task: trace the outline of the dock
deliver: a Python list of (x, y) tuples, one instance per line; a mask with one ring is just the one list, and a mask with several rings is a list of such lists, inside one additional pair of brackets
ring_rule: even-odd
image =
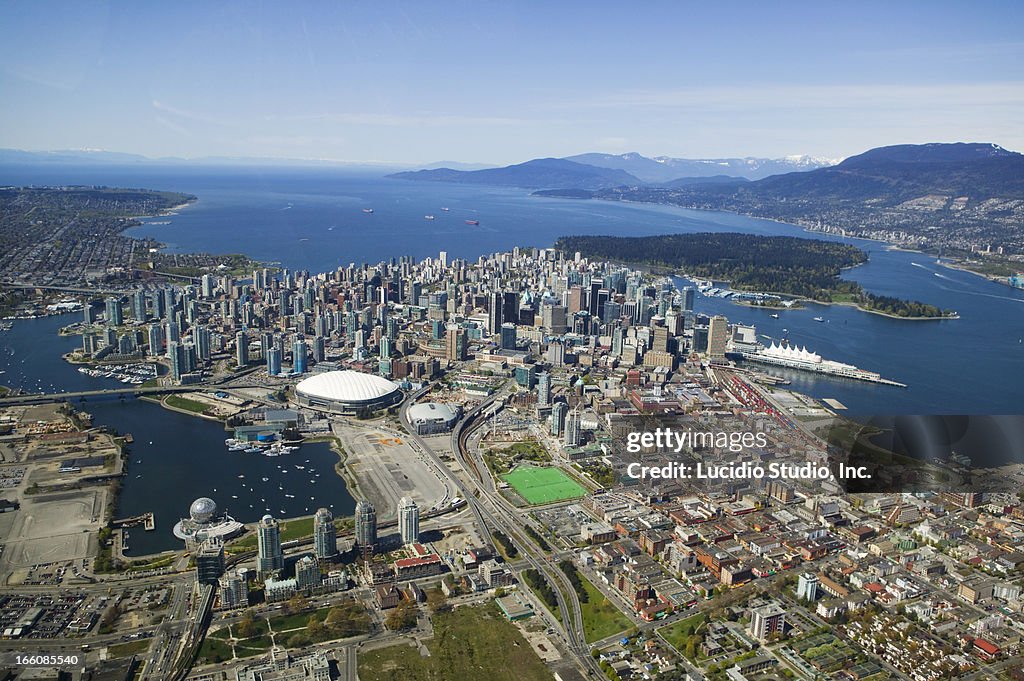
[(141, 525), (143, 526), (145, 531), (153, 531), (155, 528), (155, 516), (153, 512), (147, 512), (147, 513), (130, 517), (111, 521), (111, 526), (116, 529)]

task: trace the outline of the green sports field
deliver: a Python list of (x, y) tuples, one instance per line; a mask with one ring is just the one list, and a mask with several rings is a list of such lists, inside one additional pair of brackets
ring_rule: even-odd
[(586, 489), (561, 470), (553, 467), (538, 467), (521, 465), (501, 477), (515, 489), (530, 505), (544, 504), (582, 497), (586, 494)]

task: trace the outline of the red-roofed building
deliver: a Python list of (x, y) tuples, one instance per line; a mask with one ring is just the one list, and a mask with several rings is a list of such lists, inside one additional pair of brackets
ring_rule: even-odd
[(989, 660), (995, 659), (1000, 654), (1001, 650), (999, 647), (983, 638), (978, 638), (974, 640), (974, 648), (977, 653), (982, 659)]
[(436, 554), (430, 554), (423, 557), (415, 557), (400, 559), (394, 562), (394, 566), (397, 578), (404, 579), (424, 577), (439, 574), (444, 571), (444, 565), (440, 557)]

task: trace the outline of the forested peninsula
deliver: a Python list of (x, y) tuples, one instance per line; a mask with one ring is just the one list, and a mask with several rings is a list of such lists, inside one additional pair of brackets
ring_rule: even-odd
[(825, 303), (853, 304), (864, 310), (906, 319), (953, 318), (955, 313), (925, 303), (872, 294), (864, 290), (858, 283), (839, 278), (843, 269), (867, 262), (868, 253), (852, 245), (822, 240), (780, 236), (764, 236), (736, 233), (696, 233), (644, 237), (570, 236), (560, 237), (554, 246), (567, 253), (579, 252), (586, 257), (648, 265), (652, 267), (681, 271), (692, 277), (728, 282), (734, 290), (773, 293)]

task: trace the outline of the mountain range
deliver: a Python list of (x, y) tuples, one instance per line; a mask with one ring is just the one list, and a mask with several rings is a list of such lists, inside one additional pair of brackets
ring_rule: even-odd
[[(887, 240), (923, 248), (932, 247), (966, 251), (1002, 246), (1009, 252), (1024, 253), (1024, 155), (990, 143), (936, 143), (919, 145), (898, 145), (873, 149), (829, 167), (777, 175), (750, 182), (726, 182), (669, 186), (639, 185), (608, 188), (589, 193), (594, 198), (660, 203), (692, 208), (727, 211), (791, 222), (818, 230)], [(544, 191), (543, 195), (562, 195), (556, 191)]]
[(568, 157), (567, 160), (599, 167), (624, 170), (645, 183), (666, 183), (684, 177), (693, 178), (723, 175), (754, 180), (781, 173), (809, 170), (836, 164), (838, 160), (817, 158), (809, 156), (790, 156), (778, 159), (750, 157), (738, 158), (692, 159), (661, 156), (650, 158), (637, 153), (629, 153), (618, 155), (598, 153), (587, 153)]
[(649, 185), (684, 186), (702, 183), (701, 178), (709, 178), (711, 182), (758, 179), (778, 173), (809, 170), (829, 165), (835, 162), (803, 156), (788, 157), (783, 159), (748, 158), (698, 159), (673, 158), (664, 156), (651, 158), (635, 153), (617, 155), (596, 153), (589, 153), (563, 158), (542, 158), (504, 167), (474, 170), (439, 167), (435, 164), (420, 170), (400, 172), (391, 176), (399, 179), (522, 187), (533, 189), (598, 189), (626, 185)]

